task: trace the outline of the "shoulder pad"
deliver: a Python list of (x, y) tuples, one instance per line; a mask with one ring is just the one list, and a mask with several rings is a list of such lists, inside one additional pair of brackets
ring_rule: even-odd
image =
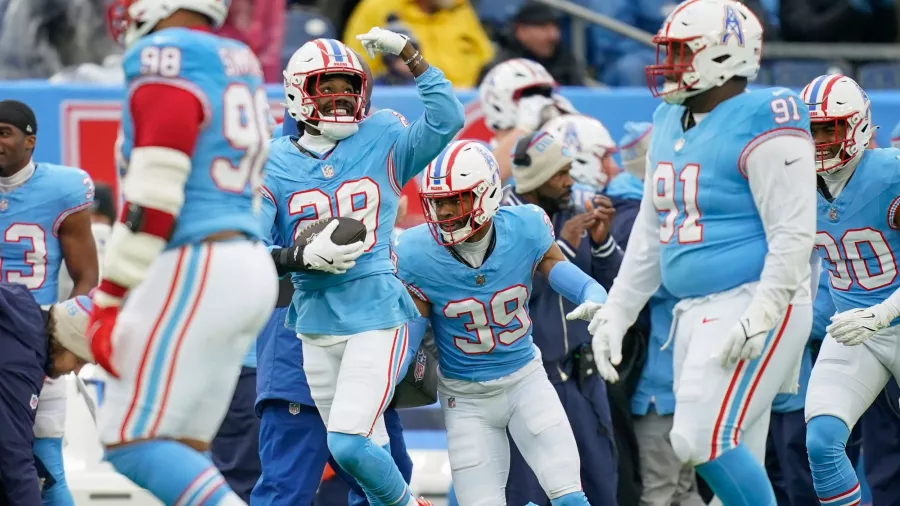
[(759, 134), (779, 128), (794, 128), (808, 132), (810, 127), (809, 110), (800, 97), (793, 90), (786, 88), (766, 88), (747, 93), (744, 99), (744, 104), (748, 115), (752, 118), (751, 123), (752, 133)]
[(167, 29), (142, 38), (126, 52), (123, 58), (123, 67), (127, 82), (140, 77), (185, 78), (196, 73), (209, 75), (220, 72), (223, 66), (219, 53), (220, 46), (240, 43), (208, 34), (187, 29)]

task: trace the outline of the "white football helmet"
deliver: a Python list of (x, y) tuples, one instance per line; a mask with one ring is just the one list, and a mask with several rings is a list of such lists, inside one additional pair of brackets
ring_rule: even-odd
[(470, 139), (451, 142), (425, 169), (419, 192), (426, 220), (434, 238), (439, 244), (447, 246), (463, 242), (487, 224), (499, 209), (503, 196), (498, 164), (490, 150), (484, 143)]
[(212, 22), (213, 28), (217, 29), (222, 26), (227, 16), (231, 0), (115, 0), (108, 6), (107, 17), (108, 27), (111, 34), (116, 41), (127, 47), (152, 31), (159, 22), (181, 9), (193, 11), (207, 16)]
[(518, 99), (533, 95), (542, 95), (553, 98), (560, 113), (576, 113), (571, 103), (556, 92), (558, 85), (548, 71), (540, 64), (531, 60), (519, 58), (504, 61), (490, 70), (479, 87), (479, 102), (487, 127), (493, 132), (511, 129), (516, 123)]
[(833, 135), (833, 138), (822, 141), (816, 139), (816, 152), (817, 172), (828, 174), (842, 169), (855, 162), (866, 150), (872, 138), (874, 131), (871, 121), (871, 111), (870, 102), (867, 95), (855, 81), (849, 77), (838, 75), (824, 75), (816, 78), (802, 90), (801, 97), (808, 107), (814, 138), (821, 127), (822, 133)]
[[(335, 141), (344, 139), (358, 132), (359, 123), (365, 116), (366, 99), (369, 84), (366, 72), (366, 68), (356, 53), (341, 42), (333, 39), (315, 39), (304, 44), (291, 57), (284, 72), (285, 107), (292, 118), (317, 129), (325, 136)], [(327, 76), (339, 75), (348, 76), (353, 89), (352, 93), (336, 92), (323, 93), (319, 86), (320, 81)], [(319, 104), (322, 99), (328, 100), (323, 104)]]
[(682, 104), (685, 99), (705, 91), (722, 85), (733, 77), (743, 77), (753, 80), (759, 71), (762, 45), (763, 28), (756, 16), (742, 3), (732, 0), (685, 0), (669, 14), (662, 27), (653, 39), (657, 46), (656, 64), (646, 67), (646, 74), (649, 88), (654, 97), (662, 97), (667, 103)]
[(556, 118), (548, 122), (543, 128), (553, 136), (560, 139), (574, 160), (570, 174), (573, 179), (580, 183), (594, 187), (600, 192), (605, 187), (609, 179), (608, 172), (609, 164), (616, 165), (611, 156), (616, 150), (616, 145), (608, 131), (600, 121), (588, 116), (577, 114), (568, 114)]

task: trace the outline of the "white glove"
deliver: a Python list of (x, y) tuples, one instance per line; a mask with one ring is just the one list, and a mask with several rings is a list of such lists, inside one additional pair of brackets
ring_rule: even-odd
[(523, 98), (518, 101), (516, 115), (516, 128), (529, 133), (536, 131), (544, 123), (545, 109), (549, 107), (555, 110), (553, 99), (539, 95), (535, 95)]
[(374, 58), (377, 52), (399, 55), (406, 45), (408, 41), (408, 37), (379, 27), (372, 27), (368, 33), (356, 36), (356, 40), (360, 40), (370, 58)]
[(827, 333), (833, 337), (836, 341), (847, 346), (856, 346), (870, 339), (876, 332), (889, 326), (891, 321), (896, 317), (897, 311), (892, 309), (893, 304), (887, 301), (867, 308), (861, 308), (853, 309), (839, 313), (831, 317), (832, 323), (826, 329)]
[(585, 319), (590, 321), (588, 331), (593, 335), (592, 342), (592, 349), (598, 372), (607, 383), (614, 383), (618, 381), (619, 376), (615, 366), (622, 362), (622, 343), (628, 327), (620, 318), (616, 318), (611, 309), (596, 302), (585, 302), (567, 315), (567, 320)]
[(720, 355), (722, 368), (726, 368), (740, 360), (752, 360), (759, 357), (766, 343), (766, 337), (775, 325), (759, 311), (749, 309), (729, 331)]
[(360, 241), (349, 245), (337, 245), (331, 239), (332, 234), (339, 224), (338, 220), (332, 220), (303, 250), (303, 261), (308, 269), (318, 270), (334, 274), (343, 274), (356, 265), (355, 261), (364, 251), (364, 242)]

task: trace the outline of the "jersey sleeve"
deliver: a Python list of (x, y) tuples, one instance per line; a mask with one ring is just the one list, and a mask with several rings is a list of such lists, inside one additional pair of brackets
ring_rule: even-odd
[[(393, 168), (393, 176), (399, 189), (423, 170), (451, 141), (464, 124), (464, 108), (455, 95), (451, 84), (437, 67), (432, 66), (415, 79), (419, 97), (424, 104), (425, 112), (401, 131), (394, 144), (389, 163)], [(398, 116), (397, 121), (406, 122), (397, 112), (389, 111)]]
[(900, 148), (900, 122), (894, 127), (891, 136), (891, 147), (896, 148)]
[[(264, 168), (264, 178), (261, 190), (262, 195), (260, 213), (260, 223), (262, 231), (277, 231), (277, 204), (280, 193), (280, 184), (277, 175), (278, 171), (277, 158), (272, 156), (270, 151), (270, 155)], [(264, 241), (267, 246), (279, 246), (277, 239), (281, 238), (280, 232), (277, 237), (271, 234), (264, 234)], [(276, 149), (277, 144), (270, 142), (270, 150)]]
[(751, 138), (741, 153), (739, 161), (739, 169), (745, 177), (748, 158), (756, 148), (771, 139), (783, 136), (790, 136), (811, 139), (810, 132), (810, 121), (808, 108), (796, 93), (786, 88), (777, 88), (768, 90), (760, 90), (751, 105), (755, 108), (750, 119), (751, 130), (750, 134)]
[(71, 173), (66, 174), (66, 184), (62, 185), (63, 189), (63, 193), (60, 200), (62, 204), (62, 211), (55, 221), (53, 227), (53, 231), (54, 235), (58, 235), (59, 228), (67, 217), (82, 210), (89, 208), (92, 204), (94, 200), (95, 187), (92, 179), (88, 173), (80, 169), (71, 169)]
[(530, 234), (530, 243), (534, 245), (534, 261), (539, 262), (555, 242), (555, 235), (552, 223), (546, 212), (538, 206), (533, 204), (527, 204), (518, 207), (522, 210), (525, 222), (522, 230), (528, 230)]
[(412, 239), (416, 232), (409, 232), (405, 231), (398, 236), (393, 244), (391, 253), (396, 275), (406, 287), (410, 293), (425, 302), (431, 302), (420, 287), (421, 283), (418, 277), (414, 275), (415, 267), (415, 252), (417, 248), (414, 243), (416, 239)]

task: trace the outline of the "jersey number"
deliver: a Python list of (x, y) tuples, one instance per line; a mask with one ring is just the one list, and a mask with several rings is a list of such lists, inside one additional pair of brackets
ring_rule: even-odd
[[(826, 232), (817, 233), (815, 242), (816, 248), (824, 251), (826, 259), (831, 265), (829, 278), (832, 286), (835, 290), (845, 291), (849, 290), (853, 283), (855, 277), (859, 286), (866, 290), (874, 290), (890, 285), (898, 275), (894, 255), (881, 232), (867, 227), (867, 228), (847, 230), (840, 239), (840, 244)], [(867, 247), (871, 249), (878, 261), (881, 272), (871, 273), (865, 260), (859, 258), (862, 253), (861, 247)], [(854, 276), (850, 275), (851, 268)]]
[(181, 68), (181, 48), (168, 46), (164, 47), (148, 46), (140, 52), (140, 61), (141, 65), (140, 72), (145, 75), (158, 75), (164, 77), (176, 77), (180, 74)]
[(777, 98), (772, 100), (770, 104), (771, 109), (775, 115), (774, 120), (776, 124), (783, 124), (793, 120), (795, 122), (801, 119), (796, 101), (793, 96), (789, 96), (786, 98)]
[[(658, 162), (654, 175), (656, 191), (653, 199), (657, 211), (666, 213), (660, 228), (659, 235), (661, 242), (668, 243), (675, 234), (677, 229), (677, 242), (683, 244), (695, 243), (703, 240), (703, 224), (699, 222), (701, 215), (698, 205), (698, 183), (700, 168), (699, 164), (686, 164), (676, 178), (674, 166), (668, 162)], [(675, 223), (679, 214), (678, 199), (683, 209), (684, 217), (680, 225), (676, 227)], [(676, 179), (682, 183), (680, 196), (676, 196)]]
[(31, 241), (31, 248), (24, 253), (24, 263), (32, 268), (30, 276), (23, 271), (7, 270), (4, 282), (20, 284), (31, 290), (39, 289), (44, 283), (46, 276), (47, 245), (45, 232), (41, 227), (35, 224), (15, 223), (7, 228), (3, 235), (3, 241), (7, 243), (20, 243), (24, 241)]
[(249, 183), (251, 192), (256, 196), (262, 184), (262, 171), (266, 158), (269, 135), (268, 130), (268, 119), (269, 111), (268, 100), (265, 90), (261, 87), (252, 92), (248, 85), (233, 83), (227, 87), (223, 95), (222, 124), (222, 133), (231, 147), (242, 152), (236, 166), (230, 158), (219, 157), (213, 160), (210, 170), (212, 179), (218, 188), (226, 192), (240, 193), (246, 190)]
[[(489, 307), (475, 298), (469, 298), (448, 302), (443, 309), (443, 314), (447, 319), (466, 318), (465, 329), (475, 336), (454, 337), (454, 345), (465, 354), (473, 355), (490, 353), (496, 346), (498, 342), (503, 345), (511, 345), (527, 334), (531, 326), (531, 321), (527, 313), (528, 289), (523, 285), (515, 285), (493, 294)], [(495, 334), (494, 325), (505, 328)], [(516, 323), (510, 328), (515, 319)]]
[(295, 193), (289, 197), (288, 210), (290, 215), (304, 214), (311, 208), (312, 215), (298, 220), (294, 232), (295, 240), (303, 228), (303, 223), (336, 216), (356, 219), (362, 222), (368, 231), (364, 240), (365, 252), (371, 251), (377, 240), (378, 215), (380, 203), (380, 191), (378, 185), (369, 176), (344, 182), (336, 191), (333, 198), (321, 190), (317, 189)]

